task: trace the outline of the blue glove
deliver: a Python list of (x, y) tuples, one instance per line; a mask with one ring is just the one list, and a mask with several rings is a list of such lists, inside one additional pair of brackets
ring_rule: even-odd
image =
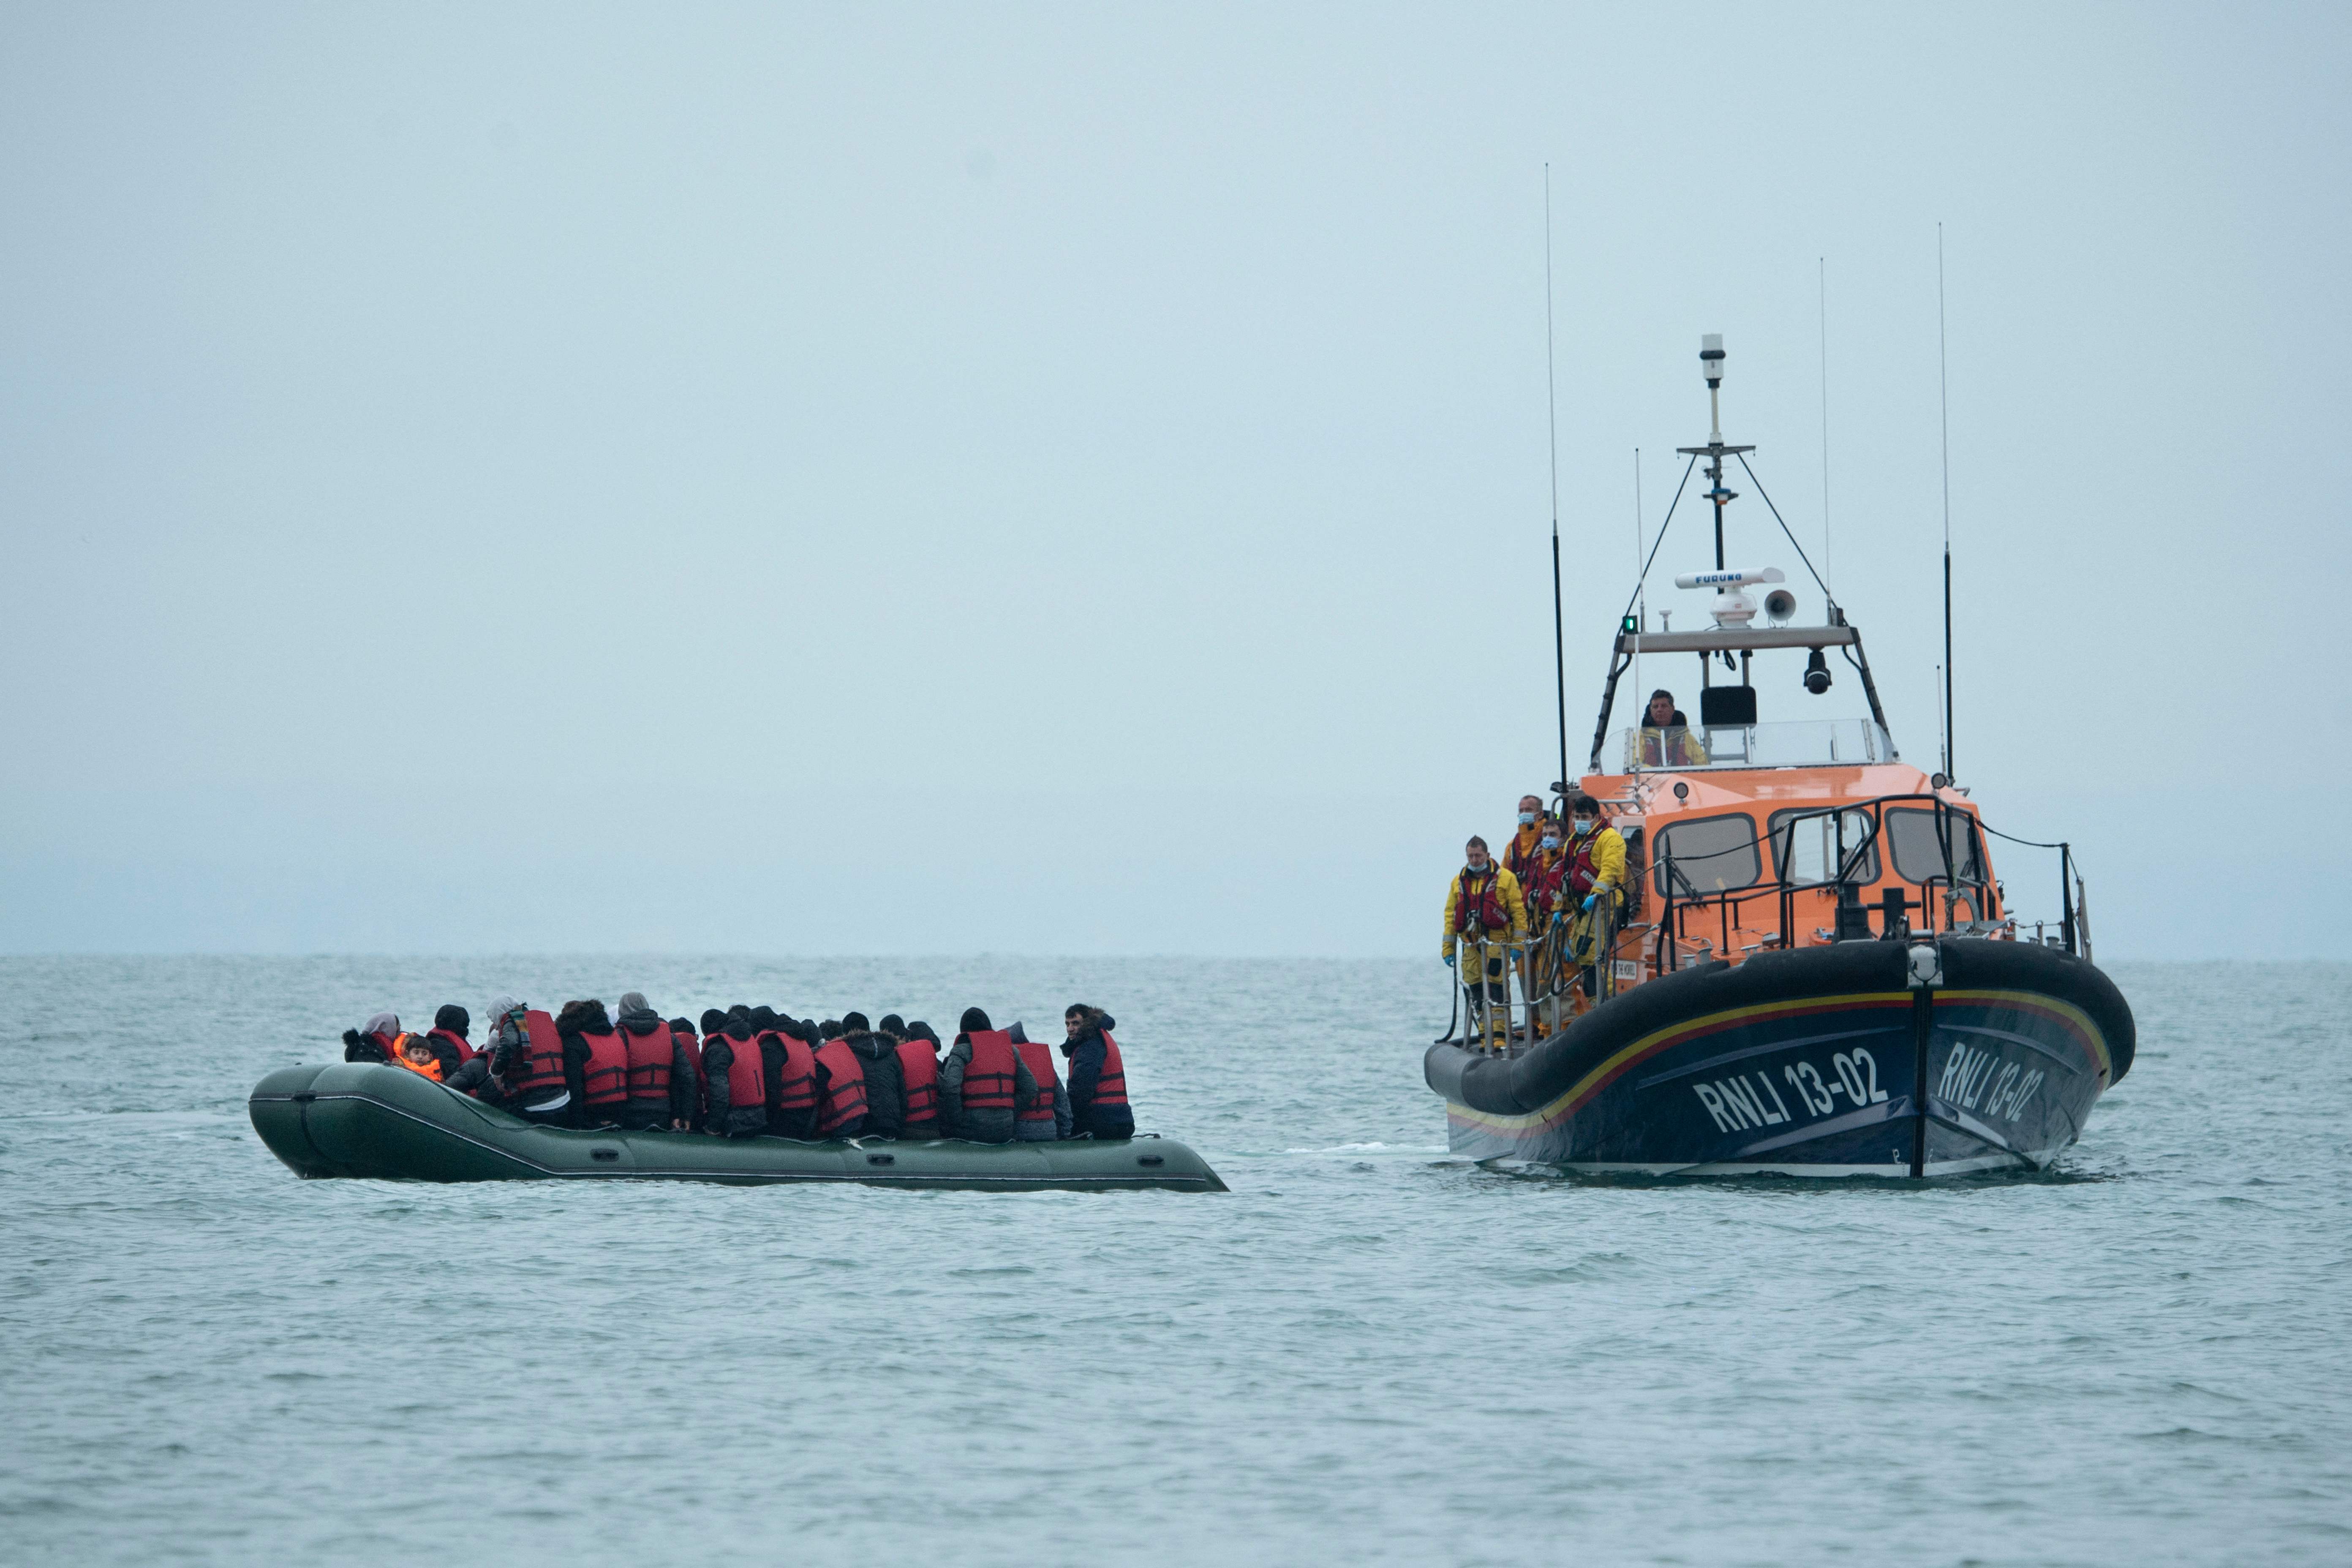
[(1508, 950), (1510, 959), (1514, 962), (1521, 961), (1525, 956), (1525, 949), (1517, 947), (1513, 947)]
[(1590, 911), (1594, 908), (1599, 895), (1595, 892), (1587, 895), (1582, 902), (1581, 909), (1585, 911)]
[(1456, 957), (1452, 953), (1445, 953), (1444, 957), (1444, 962), (1448, 968), (1455, 966)]

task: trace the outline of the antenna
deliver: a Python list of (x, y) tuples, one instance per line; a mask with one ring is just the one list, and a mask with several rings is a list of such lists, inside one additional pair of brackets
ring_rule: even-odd
[(1954, 777), (1953, 746), (1954, 725), (1952, 672), (1953, 635), (1950, 531), (1948, 360), (1945, 321), (1945, 278), (1943, 225), (1937, 224), (1939, 389), (1942, 449), (1943, 551), (1945, 658), (1943, 667), (1943, 771), (1948, 781)]
[[(1636, 603), (1638, 606), (1637, 634), (1646, 634), (1646, 563), (1643, 558), (1641, 448), (1635, 447), (1633, 453), (1633, 470), (1635, 499), (1635, 533), (1637, 576)], [(1635, 677), (1637, 697), (1641, 695), (1641, 636), (1637, 635), (1634, 645), (1633, 672)], [(1640, 754), (1638, 745), (1634, 751), (1637, 760)]]
[(1832, 574), (1831, 549), (1830, 464), (1827, 383), (1825, 257), (1819, 258), (1819, 315), (1821, 343), (1821, 425), (1822, 434), (1823, 554), (1822, 574), (1825, 579)]
[(1560, 568), (1558, 487), (1556, 385), (1554, 353), (1551, 203), (1549, 163), (1544, 164), (1545, 276), (1547, 344), (1548, 437), (1549, 441), (1552, 571), (1555, 604), (1555, 647), (1559, 756), (1559, 789), (1564, 794), (1569, 789), (1568, 748), (1565, 712), (1564, 631)]

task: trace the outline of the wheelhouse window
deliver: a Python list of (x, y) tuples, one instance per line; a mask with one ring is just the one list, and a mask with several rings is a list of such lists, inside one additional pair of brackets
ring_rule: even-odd
[[(1938, 813), (1932, 809), (1889, 807), (1885, 812), (1886, 833), (1897, 874), (1907, 882), (1925, 883), (1929, 878), (1950, 879), (1963, 887), (1983, 881), (1982, 861), (1971, 816), (1960, 810), (1943, 814), (1944, 829), (1938, 830)], [(1950, 835), (1950, 865), (1948, 873), (1942, 833)]]
[(1762, 874), (1754, 818), (1743, 813), (1676, 821), (1659, 831), (1653, 855), (1655, 885), (1661, 897), (1668, 895), (1670, 861), (1673, 877), (1671, 891), (1675, 898), (1702, 897), (1756, 885)]
[(1852, 875), (1858, 886), (1874, 883), (1881, 875), (1878, 845), (1874, 841), (1869, 813), (1858, 810), (1813, 814), (1801, 807), (1773, 813), (1769, 820), (1776, 872), (1793, 886), (1807, 887), (1831, 883), (1838, 868), (1841, 842), (1847, 857), (1863, 847), (1862, 855)]

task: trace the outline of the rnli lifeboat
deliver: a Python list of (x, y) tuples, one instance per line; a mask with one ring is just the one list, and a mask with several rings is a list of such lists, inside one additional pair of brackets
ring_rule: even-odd
[[(1858, 629), (1819, 578), (1820, 621), (1802, 625), (1783, 570), (1727, 565), (1727, 459), (1760, 494), (1743, 447), (1725, 443), (1719, 419), (1720, 338), (1708, 338), (1702, 357), (1716, 415), (1708, 444), (1690, 448), (1678, 505), (1696, 469), (1712, 482), (1699, 499), (1715, 507), (1714, 567), (1677, 577), (1710, 625), (1676, 631), (1637, 594), (1616, 629), (1587, 770), (1579, 782), (1628, 851), (1622, 895), (1577, 922), (1574, 901), (1506, 950), (1507, 937), (1466, 943), (1464, 973), (1500, 973), (1501, 982), (1455, 988), (1457, 1026), (1425, 1053), (1425, 1081), (1445, 1102), (1451, 1149), (1478, 1161), (1516, 1160), (1590, 1172), (1916, 1177), (2049, 1167), (2079, 1137), (2096, 1100), (2130, 1069), (2136, 1037), (2129, 1005), (2093, 960), (2083, 880), (2069, 843), (2012, 837), (1949, 777), (1949, 728), (1937, 773), (1905, 761), (1892, 739)], [(1630, 673), (1696, 690), (1699, 717), (1610, 727), (1621, 679)], [(1826, 695), (1843, 672), (1863, 697), (1868, 717), (1765, 719), (1764, 692), (1799, 705)]]

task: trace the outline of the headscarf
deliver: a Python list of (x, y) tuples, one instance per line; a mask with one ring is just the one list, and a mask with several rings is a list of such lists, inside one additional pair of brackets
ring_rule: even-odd
[(399, 1020), (396, 1015), (387, 1012), (373, 1015), (362, 1026), (360, 1032), (364, 1035), (382, 1035), (388, 1037), (396, 1036), (401, 1032)]
[(983, 1009), (974, 1006), (966, 1009), (962, 1015), (959, 1027), (963, 1033), (982, 1032), (990, 1031), (992, 1027), (988, 1016)]

